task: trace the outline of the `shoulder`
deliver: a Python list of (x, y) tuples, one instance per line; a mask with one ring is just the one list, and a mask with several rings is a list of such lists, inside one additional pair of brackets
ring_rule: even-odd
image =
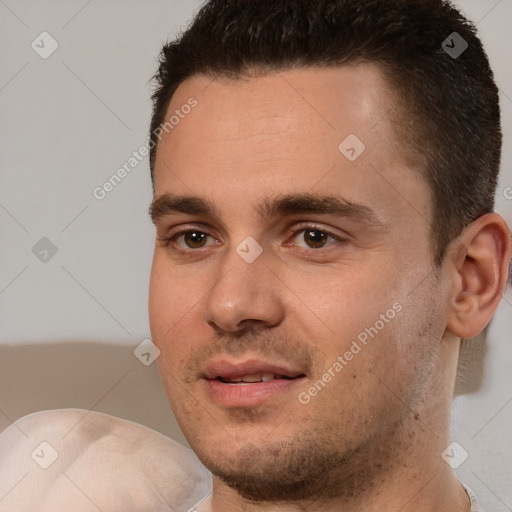
[(67, 510), (72, 503), (74, 510), (139, 510), (140, 505), (161, 510), (186, 510), (210, 491), (210, 476), (192, 451), (160, 433), (139, 424), (104, 414), (77, 409), (65, 409), (31, 414), (17, 421), (0, 435), (0, 497), (5, 496), (0, 502), (0, 510)]

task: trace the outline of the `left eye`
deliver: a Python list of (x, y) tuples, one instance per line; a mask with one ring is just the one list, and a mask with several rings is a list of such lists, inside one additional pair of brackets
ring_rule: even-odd
[(198, 249), (202, 248), (206, 246), (207, 238), (210, 236), (206, 233), (201, 231), (192, 230), (188, 230), (178, 234), (174, 237), (177, 241), (182, 238), (185, 245), (184, 249)]
[[(294, 243), (295, 243), (301, 247), (304, 247), (310, 249), (320, 249), (327, 246), (331, 245), (336, 242), (340, 242), (342, 240), (339, 237), (327, 231), (321, 229), (313, 228), (307, 228), (299, 231), (294, 239)], [(301, 246), (297, 241), (298, 240), (303, 242), (307, 245)], [(329, 239), (335, 241), (328, 244)]]

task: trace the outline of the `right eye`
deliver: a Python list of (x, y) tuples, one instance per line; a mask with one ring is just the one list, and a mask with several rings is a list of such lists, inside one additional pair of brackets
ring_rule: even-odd
[(159, 241), (163, 242), (164, 247), (174, 246), (177, 251), (183, 253), (189, 253), (195, 250), (201, 249), (210, 245), (218, 245), (218, 243), (207, 244), (208, 237), (213, 238), (208, 233), (195, 229), (187, 229), (178, 231), (164, 238), (158, 238)]

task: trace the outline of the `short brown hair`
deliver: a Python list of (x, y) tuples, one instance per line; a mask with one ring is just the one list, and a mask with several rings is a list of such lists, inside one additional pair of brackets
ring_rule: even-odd
[[(470, 222), (494, 209), (494, 199), (500, 163), (502, 140), (498, 91), (486, 54), (472, 24), (447, 0), (211, 0), (202, 6), (186, 31), (162, 48), (159, 68), (154, 77), (157, 86), (153, 96), (153, 113), (150, 130), (151, 141), (150, 166), (153, 179), (158, 139), (154, 132), (164, 120), (169, 103), (178, 86), (192, 75), (240, 77), (255, 69), (269, 72), (301, 67), (326, 66), (334, 67), (348, 63), (371, 62), (379, 65), (400, 100), (393, 119), (398, 126), (403, 119), (408, 128), (395, 127), (404, 144), (420, 157), (433, 199), (432, 243), (436, 264), (442, 261), (448, 243), (460, 234)], [(468, 47), (458, 56), (445, 51), (456, 44)]]

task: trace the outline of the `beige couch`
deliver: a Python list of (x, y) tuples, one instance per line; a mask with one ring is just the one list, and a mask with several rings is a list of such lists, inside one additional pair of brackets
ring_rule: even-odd
[(14, 421), (30, 413), (43, 410), (67, 408), (78, 408), (102, 412), (145, 425), (188, 446), (175, 420), (162, 388), (155, 362), (146, 367), (134, 354), (135, 345), (104, 343), (89, 341), (65, 341), (29, 344), (0, 345), (0, 433)]

